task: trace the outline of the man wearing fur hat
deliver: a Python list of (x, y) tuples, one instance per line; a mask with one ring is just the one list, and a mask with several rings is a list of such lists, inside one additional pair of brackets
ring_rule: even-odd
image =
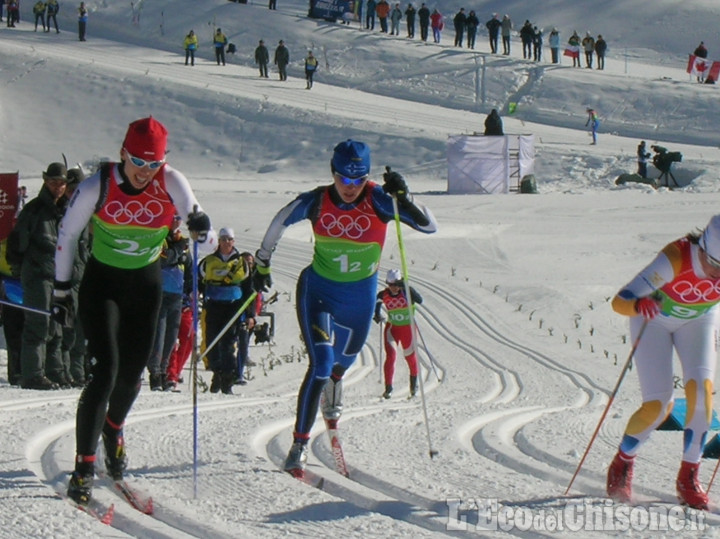
[[(8, 240), (8, 261), (14, 266), (13, 271), (20, 274), (23, 291), (23, 305), (44, 311), (50, 310), (55, 267), (54, 256), (58, 235), (59, 224), (65, 211), (66, 201), (64, 197), (67, 181), (66, 167), (61, 163), (51, 163), (43, 174), (43, 184), (37, 197), (27, 203), (21, 212)], [(61, 352), (61, 333), (59, 325), (43, 314), (26, 311), (22, 336), (21, 359), (22, 380), (21, 387), (27, 389), (47, 390), (70, 386), (64, 374)]]
[(101, 433), (105, 452), (105, 464), (109, 478), (120, 481), (127, 466), (123, 427), (127, 415), (139, 392), (141, 376), (152, 352), (162, 293), (162, 279), (159, 259), (163, 243), (177, 213), (185, 220), (194, 240), (213, 250), (216, 243), (209, 218), (201, 209), (186, 177), (166, 163), (167, 129), (151, 116), (131, 123), (120, 148), (120, 162), (103, 164), (97, 172), (78, 186), (61, 225), (55, 259), (55, 282), (52, 311), (53, 317), (65, 326), (72, 324), (73, 307), (71, 294), (73, 265), (79, 237), (90, 222), (93, 228), (91, 254), (80, 285), (78, 312), (87, 340), (91, 366), (90, 376), (79, 401), (76, 422), (76, 448), (75, 469), (68, 485), (68, 496), (79, 504), (88, 504), (92, 494), (97, 446)]

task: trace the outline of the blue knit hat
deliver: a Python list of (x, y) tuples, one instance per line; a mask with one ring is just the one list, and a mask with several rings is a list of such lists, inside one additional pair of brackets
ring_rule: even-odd
[(370, 156), (370, 148), (364, 143), (350, 139), (340, 143), (334, 148), (334, 153), (331, 162), (333, 171), (350, 178), (358, 178), (369, 174), (371, 165)]

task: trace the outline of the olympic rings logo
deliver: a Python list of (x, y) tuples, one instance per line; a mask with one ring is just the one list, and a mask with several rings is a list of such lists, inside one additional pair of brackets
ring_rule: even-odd
[(370, 229), (371, 225), (371, 221), (368, 216), (362, 215), (355, 218), (349, 215), (342, 215), (336, 218), (333, 214), (323, 214), (319, 222), (322, 227), (330, 237), (345, 237), (355, 240), (361, 238), (364, 233)]
[(392, 297), (384, 301), (384, 302), (388, 310), (392, 310), (396, 309), (405, 308), (407, 307), (407, 303), (404, 297)]
[(155, 219), (163, 214), (163, 204), (156, 200), (151, 200), (144, 204), (138, 201), (132, 200), (123, 205), (120, 201), (111, 201), (105, 208), (105, 212), (116, 224), (125, 225), (132, 223), (143, 225), (149, 225)]
[(679, 296), (679, 298), (683, 303), (690, 304), (715, 301), (720, 300), (720, 282), (717, 281), (705, 280), (700, 281), (695, 284), (684, 280), (673, 284), (672, 291)]

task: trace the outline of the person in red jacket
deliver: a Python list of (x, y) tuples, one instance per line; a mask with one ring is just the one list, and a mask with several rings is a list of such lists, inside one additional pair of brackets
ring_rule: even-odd
[(431, 21), (431, 27), (433, 31), (434, 43), (440, 43), (441, 36), (441, 32), (444, 27), (444, 20), (442, 14), (436, 9), (434, 9), (430, 17)]
[(377, 294), (374, 320), (377, 324), (385, 321), (382, 310), (383, 306), (387, 312), (387, 322), (383, 333), (386, 358), (384, 366), (385, 390), (383, 398), (390, 399), (393, 389), (393, 383), (396, 354), (396, 347), (398, 343), (402, 346), (404, 356), (410, 370), (410, 398), (416, 395), (417, 387), (418, 365), (416, 351), (413, 340), (413, 333), (414, 329), (411, 325), (410, 308), (422, 303), (422, 297), (414, 288), (410, 287), (410, 304), (407, 299), (402, 277), (398, 269), (390, 269), (387, 274), (386, 281), (387, 287)]
[(387, 22), (389, 14), (391, 10), (390, 4), (385, 0), (380, 0), (376, 6), (376, 12), (378, 16), (380, 22), (381, 28), (381, 33), (388, 33), (388, 26)]

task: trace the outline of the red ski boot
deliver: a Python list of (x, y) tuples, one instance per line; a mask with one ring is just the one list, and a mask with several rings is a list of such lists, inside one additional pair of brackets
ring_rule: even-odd
[(609, 497), (619, 502), (626, 503), (630, 503), (632, 496), (632, 486), (631, 484), (633, 476), (634, 458), (624, 454), (619, 450), (608, 469), (607, 484), (607, 493)]
[(681, 505), (686, 505), (692, 508), (707, 510), (709, 499), (698, 480), (699, 463), (692, 463), (683, 461), (677, 478), (676, 485), (677, 495)]

